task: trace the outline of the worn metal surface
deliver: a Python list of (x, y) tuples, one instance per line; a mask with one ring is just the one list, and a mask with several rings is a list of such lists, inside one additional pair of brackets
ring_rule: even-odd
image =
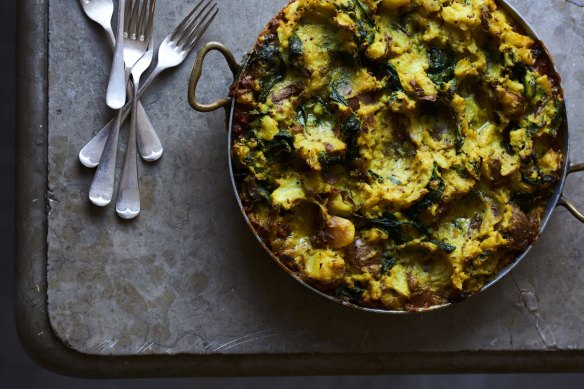
[[(249, 372), (310, 372), (313, 366), (321, 372), (334, 372), (351, 365), (351, 354), (359, 353), (372, 363), (364, 372), (400, 370), (427, 371), (439, 368), (499, 369), (562, 364), (569, 369), (584, 368), (582, 276), (583, 227), (563, 209), (558, 209), (535, 249), (513, 274), (485, 293), (462, 304), (441, 311), (420, 315), (387, 317), (350, 310), (320, 298), (293, 281), (260, 249), (238, 211), (229, 182), (223, 112), (197, 114), (186, 103), (186, 85), (190, 70), (186, 65), (162, 78), (142, 100), (167, 151), (161, 162), (140, 166), (143, 212), (135, 222), (120, 222), (111, 207), (104, 210), (92, 208), (86, 197), (93, 172), (82, 167), (76, 157), (80, 148), (110, 118), (104, 100), (109, 64), (109, 49), (99, 28), (86, 20), (73, 0), (48, 2), (48, 147), (40, 140), (38, 154), (48, 150), (48, 189), (42, 173), (19, 185), (19, 214), (40, 219), (21, 222), (19, 230), (20, 260), (19, 277), (31, 268), (31, 278), (19, 284), (20, 327), (26, 342), (35, 347), (32, 330), (54, 331), (55, 339), (36, 341), (36, 346), (63, 341), (57, 354), (79, 372), (82, 360), (95, 362), (88, 374), (124, 374), (124, 367), (110, 368), (123, 360), (129, 374), (217, 374), (224, 363), (235, 363), (222, 374)], [(511, 0), (548, 45), (563, 77), (572, 134), (572, 161), (584, 160), (584, 135), (580, 130), (584, 115), (576, 106), (584, 97), (584, 27), (578, 23), (584, 15), (584, 9), (564, 0), (538, 2)], [(252, 45), (261, 27), (286, 1), (248, 1), (220, 0), (221, 13), (204, 38), (226, 42), (239, 58)], [(208, 80), (198, 90), (202, 100), (210, 101), (226, 93), (230, 73), (218, 55), (212, 55), (207, 64)], [(181, 1), (166, 1), (158, 3), (156, 36), (164, 36), (191, 6)], [(26, 134), (19, 136), (19, 153), (34, 143), (33, 136), (47, 137), (46, 131), (26, 124), (41, 123), (46, 100), (40, 98), (32, 121), (22, 109), (19, 115)], [(49, 326), (29, 304), (43, 302), (43, 279), (46, 268)], [(566, 193), (576, 199), (584, 181), (581, 175), (570, 176)], [(44, 78), (26, 81), (30, 92), (44, 89)], [(135, 356), (184, 353), (171, 360)], [(48, 202), (47, 231), (43, 230), (44, 209), (36, 204)], [(21, 158), (22, 174), (36, 171)], [(25, 322), (29, 313), (34, 325)], [(46, 160), (36, 157), (40, 167)]]

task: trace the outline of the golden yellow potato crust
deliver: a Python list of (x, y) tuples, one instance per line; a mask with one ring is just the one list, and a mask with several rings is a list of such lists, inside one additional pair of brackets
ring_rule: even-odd
[(233, 119), (232, 156), (239, 193), (250, 222), (274, 255), (301, 279), (323, 291), (351, 304), (388, 310), (423, 310), (458, 300), (479, 291), (535, 240), (551, 192), (561, 178), (565, 111), (558, 78), (545, 51), (493, 0), (292, 0), (265, 28), (232, 91), (236, 106)]

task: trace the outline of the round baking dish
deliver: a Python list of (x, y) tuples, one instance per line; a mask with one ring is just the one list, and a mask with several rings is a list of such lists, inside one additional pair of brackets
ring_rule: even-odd
[[(260, 244), (273, 259), (289, 274), (302, 284), (315, 292), (328, 299), (347, 306), (367, 311), (381, 313), (407, 313), (413, 311), (402, 311), (374, 308), (358, 305), (324, 292), (309, 284), (302, 279), (280, 260), (269, 248), (255, 229), (244, 209), (234, 174), (235, 170), (232, 159), (234, 113), (236, 109), (236, 101), (230, 96), (210, 104), (203, 104), (198, 101), (196, 95), (196, 88), (201, 76), (204, 59), (211, 50), (219, 51), (225, 58), (234, 77), (234, 85), (238, 82), (241, 73), (248, 63), (250, 57), (246, 56), (241, 65), (235, 60), (230, 50), (220, 43), (216, 42), (209, 42), (199, 52), (190, 78), (188, 93), (189, 102), (192, 108), (200, 112), (208, 112), (222, 108), (226, 108), (226, 113), (228, 133), (228, 148), (230, 175), (237, 201), (244, 217)], [(541, 220), (536, 236), (532, 243), (517, 256), (515, 260), (505, 267), (490, 281), (480, 290), (483, 291), (497, 282), (512, 270), (519, 262), (525, 258), (545, 228), (555, 207), (562, 206), (569, 210), (580, 222), (584, 223), (584, 214), (578, 210), (563, 194), (563, 190), (566, 179), (569, 174), (584, 170), (584, 164), (571, 164), (569, 160), (569, 132), (567, 122), (567, 117), (564, 110), (564, 122), (561, 139), (561, 150), (564, 157), (559, 181), (555, 185), (553, 192), (549, 198), (545, 213)], [(497, 2), (514, 20), (524, 30), (525, 34), (535, 40), (543, 49), (553, 67), (553, 72), (557, 75), (557, 71), (550, 55), (541, 41), (533, 30), (513, 7), (503, 0)], [(422, 309), (416, 309), (415, 311), (426, 311), (441, 308), (463, 300), (473, 295), (471, 294), (451, 302)], [(563, 95), (561, 84), (559, 88)]]

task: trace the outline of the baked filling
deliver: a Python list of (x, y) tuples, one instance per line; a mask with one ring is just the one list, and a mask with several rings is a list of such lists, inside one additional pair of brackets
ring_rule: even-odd
[(452, 302), (479, 291), (536, 239), (550, 195), (561, 178), (565, 109), (558, 78), (546, 52), (493, 0), (293, 0), (266, 26), (232, 90), (236, 103), (233, 125), (232, 155), (237, 185), (245, 211), (254, 228), (274, 255), (302, 280), (328, 294), (355, 305), (390, 310), (422, 310)]

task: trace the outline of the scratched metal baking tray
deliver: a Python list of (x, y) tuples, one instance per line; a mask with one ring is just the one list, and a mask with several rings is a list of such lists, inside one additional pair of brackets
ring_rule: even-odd
[[(75, 2), (28, 0), (19, 2), (17, 177), (17, 320), (23, 345), (40, 364), (65, 374), (97, 377), (130, 376), (245, 375), (484, 371), (575, 371), (584, 368), (582, 262), (582, 227), (560, 209), (556, 211), (545, 233), (528, 258), (499, 285), (461, 305), (428, 314), (393, 317), (373, 315), (341, 307), (312, 294), (293, 281), (263, 253), (241, 219), (229, 183), (223, 114), (199, 115), (186, 104), (186, 87), (192, 59), (177, 71), (162, 78), (142, 100), (166, 147), (166, 155), (157, 164), (141, 166), (144, 211), (135, 223), (119, 222), (113, 209), (95, 210), (85, 199), (92, 175), (75, 160), (80, 147), (109, 119), (110, 112), (104, 108), (103, 95), (109, 64), (108, 49), (98, 28), (84, 19)], [(584, 115), (572, 102), (583, 101), (584, 27), (577, 22), (584, 17), (584, 9), (564, 0), (536, 3), (524, 0), (511, 1), (549, 46), (563, 76), (571, 127), (576, 128), (584, 121)], [(219, 0), (221, 13), (204, 39), (224, 41), (240, 59), (245, 48), (251, 47), (260, 29), (286, 1), (245, 1)], [(157, 36), (162, 38), (191, 5), (178, 1), (159, 2)], [(215, 100), (214, 91), (226, 89), (229, 83), (216, 68), (225, 66), (217, 55), (208, 63), (209, 82), (198, 91), (203, 100)], [(583, 160), (584, 132), (572, 132), (573, 162)], [(582, 177), (570, 177), (566, 193), (575, 199), (584, 183)]]

